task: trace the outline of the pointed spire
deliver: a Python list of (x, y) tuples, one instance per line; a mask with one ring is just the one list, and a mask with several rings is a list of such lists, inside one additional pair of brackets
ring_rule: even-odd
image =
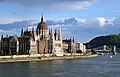
[(43, 22), (43, 13), (41, 16), (41, 22)]
[(51, 26), (51, 37), (53, 41), (54, 39), (54, 33), (53, 26)]
[(55, 36), (56, 38), (57, 30), (58, 29), (55, 29), (55, 34), (54, 32)]
[(62, 40), (62, 35), (61, 30), (61, 26), (59, 24), (59, 28), (58, 35), (59, 35), (58, 39), (61, 40)]
[(32, 37), (35, 42), (34, 30), (34, 27), (32, 27)]
[(57, 30), (55, 28), (55, 40), (57, 40)]
[(75, 42), (74, 38), (73, 37), (73, 42)]
[(61, 34), (61, 26), (59, 26), (59, 34)]
[(70, 41), (72, 41), (71, 38), (70, 36)]
[(55, 34), (57, 34), (57, 29), (55, 29)]
[(23, 34), (23, 27), (21, 30), (21, 37)]
[(3, 35), (2, 33), (1, 40), (3, 39)]

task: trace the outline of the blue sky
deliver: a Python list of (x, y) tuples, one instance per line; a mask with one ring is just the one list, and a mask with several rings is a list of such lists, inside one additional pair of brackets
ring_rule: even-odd
[(120, 30), (120, 0), (0, 0), (0, 35), (4, 33), (4, 37), (7, 34), (11, 35), (16, 34), (20, 35), (20, 29), (23, 27), (27, 28), (30, 24), (31, 25), (39, 23), (41, 14), (44, 14), (44, 20), (47, 24), (49, 26), (53, 24), (55, 25), (53, 26), (62, 25), (63, 37), (64, 38), (73, 38), (73, 37), (78, 41), (83, 42), (87, 42), (91, 40), (93, 38), (97, 36), (103, 35), (120, 33), (119, 28)]

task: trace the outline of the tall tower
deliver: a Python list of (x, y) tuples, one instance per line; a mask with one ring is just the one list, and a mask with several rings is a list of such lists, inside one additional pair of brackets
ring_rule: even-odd
[(59, 34), (59, 39), (56, 39), (56, 34), (57, 34), (56, 30), (54, 34), (53, 26), (52, 25), (51, 30), (50, 43), (51, 48), (50, 46), (51, 49), (50, 49), (53, 55), (59, 56), (63, 56), (64, 53), (63, 52), (62, 42), (62, 38), (61, 27), (59, 27), (59, 32), (58, 36)]
[(55, 34), (54, 32), (55, 40), (57, 40), (57, 30), (55, 28)]
[(59, 39), (61, 42), (62, 45), (62, 35), (61, 30), (61, 26), (59, 26)]
[(53, 26), (51, 26), (51, 30), (50, 43), (51, 48), (50, 46), (51, 49), (52, 54), (54, 51), (54, 43), (55, 39), (54, 34)]
[(34, 31), (34, 27), (32, 27), (32, 31), (31, 34), (32, 36), (31, 37), (34, 42), (35, 40), (35, 36)]

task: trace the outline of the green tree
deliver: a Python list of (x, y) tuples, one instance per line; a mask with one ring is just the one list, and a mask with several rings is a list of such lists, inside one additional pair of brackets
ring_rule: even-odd
[(91, 50), (92, 54), (96, 54), (96, 51), (95, 50)]
[(3, 51), (1, 49), (0, 51), (0, 56), (4, 55), (3, 54)]
[(77, 50), (76, 53), (82, 53), (82, 51), (81, 50)]

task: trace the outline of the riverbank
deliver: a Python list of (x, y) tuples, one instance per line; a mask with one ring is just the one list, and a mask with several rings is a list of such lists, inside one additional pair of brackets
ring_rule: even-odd
[(94, 55), (77, 55), (63, 56), (50, 56), (48, 57), (44, 56), (40, 57), (36, 56), (37, 57), (33, 56), (35, 57), (14, 57), (14, 58), (6, 56), (9, 58), (0, 58), (0, 63), (9, 62), (22, 62), (35, 61), (43, 61), (52, 60), (56, 60), (69, 59), (82, 58), (96, 57), (99, 55), (96, 54)]

